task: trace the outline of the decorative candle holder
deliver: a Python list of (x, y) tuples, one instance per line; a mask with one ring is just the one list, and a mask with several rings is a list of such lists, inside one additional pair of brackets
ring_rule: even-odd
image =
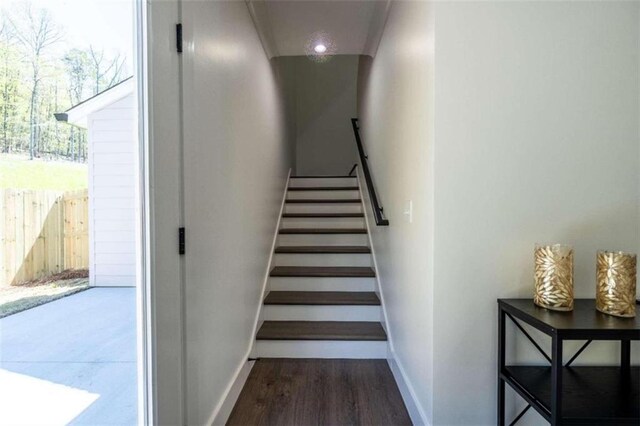
[(561, 311), (569, 311), (573, 310), (574, 301), (573, 280), (573, 248), (566, 245), (557, 244), (553, 245), (536, 245), (534, 254), (535, 262), (535, 270), (534, 277), (535, 281), (534, 292), (534, 303), (538, 306), (552, 310)]
[(596, 301), (596, 309), (601, 312), (607, 314), (620, 317), (635, 317), (636, 313), (636, 292), (637, 258), (635, 254), (621, 252), (599, 251), (597, 255), (597, 272)]

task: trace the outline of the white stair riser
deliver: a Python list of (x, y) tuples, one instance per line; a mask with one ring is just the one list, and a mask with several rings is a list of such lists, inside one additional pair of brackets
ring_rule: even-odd
[(362, 203), (298, 203), (300, 204), (292, 203), (285, 203), (284, 213), (362, 213)]
[(287, 198), (290, 199), (359, 199), (360, 197), (359, 191), (349, 191), (342, 190), (338, 191), (288, 191)]
[(370, 254), (274, 254), (274, 260), (275, 266), (369, 266), (373, 266), (372, 259)]
[(357, 179), (353, 178), (291, 178), (289, 183), (289, 187), (335, 187), (354, 186), (358, 185)]
[(268, 321), (369, 321), (376, 322), (381, 320), (380, 307), (376, 305), (369, 306), (347, 305), (330, 305), (326, 306), (318, 305), (265, 305), (263, 310), (264, 314), (264, 319)]
[(357, 359), (383, 359), (387, 357), (387, 341), (311, 341), (293, 340), (289, 341), (283, 340), (256, 340), (256, 353), (258, 357), (269, 358), (334, 358)]
[(324, 278), (302, 277), (269, 277), (269, 285), (270, 291), (369, 291), (375, 291), (375, 278)]
[(347, 245), (360, 246), (367, 245), (367, 234), (280, 234), (278, 237), (278, 245), (298, 245), (303, 246), (326, 245)]
[(282, 228), (365, 228), (365, 223), (364, 218), (282, 218), (281, 225)]

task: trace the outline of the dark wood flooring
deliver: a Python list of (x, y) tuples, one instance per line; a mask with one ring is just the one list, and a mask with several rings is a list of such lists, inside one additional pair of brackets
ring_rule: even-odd
[(356, 425), (412, 425), (409, 416), (386, 360), (326, 359), (259, 359), (255, 364), (228, 420), (227, 425), (248, 426), (258, 425), (299, 426), (325, 425), (329, 426)]

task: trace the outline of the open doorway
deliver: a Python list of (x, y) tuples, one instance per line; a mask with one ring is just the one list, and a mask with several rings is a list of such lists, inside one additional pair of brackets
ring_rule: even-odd
[(2, 117), (0, 140), (0, 239), (2, 246), (0, 287), (0, 397), (3, 401), (1, 424), (134, 424), (147, 418), (146, 390), (146, 289), (143, 271), (144, 223), (143, 135), (144, 116), (139, 94), (142, 64), (138, 41), (144, 28), (142, 4), (134, 0), (54, 0), (4, 1), (0, 13), (0, 113)]

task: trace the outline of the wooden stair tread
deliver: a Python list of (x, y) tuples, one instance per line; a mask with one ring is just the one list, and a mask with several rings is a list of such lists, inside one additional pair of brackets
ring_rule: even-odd
[(286, 199), (286, 203), (293, 204), (330, 204), (347, 203), (352, 204), (361, 203), (361, 199)]
[(370, 253), (371, 251), (369, 247), (365, 246), (280, 246), (275, 249), (275, 253), (305, 254), (341, 254), (364, 253)]
[(380, 301), (375, 292), (346, 292), (324, 291), (271, 291), (264, 300), (264, 305), (380, 305)]
[(354, 278), (364, 278), (375, 277), (375, 271), (370, 267), (338, 267), (294, 266), (276, 266), (271, 271), (270, 276), (275, 277), (331, 277)]
[(366, 228), (282, 228), (279, 230), (279, 234), (366, 234), (367, 232)]
[(352, 322), (330, 321), (264, 321), (256, 337), (259, 340), (318, 340), (375, 341), (383, 341), (387, 340), (386, 333), (379, 322)]
[(330, 178), (350, 178), (355, 179), (356, 177), (357, 176), (339, 175), (309, 175), (305, 176), (290, 176), (290, 179), (307, 179), (311, 178), (315, 179)]
[(365, 214), (361, 213), (283, 213), (283, 218), (363, 218)]
[(343, 187), (331, 187), (322, 186), (318, 187), (289, 187), (287, 191), (356, 191), (359, 189), (357, 186)]

